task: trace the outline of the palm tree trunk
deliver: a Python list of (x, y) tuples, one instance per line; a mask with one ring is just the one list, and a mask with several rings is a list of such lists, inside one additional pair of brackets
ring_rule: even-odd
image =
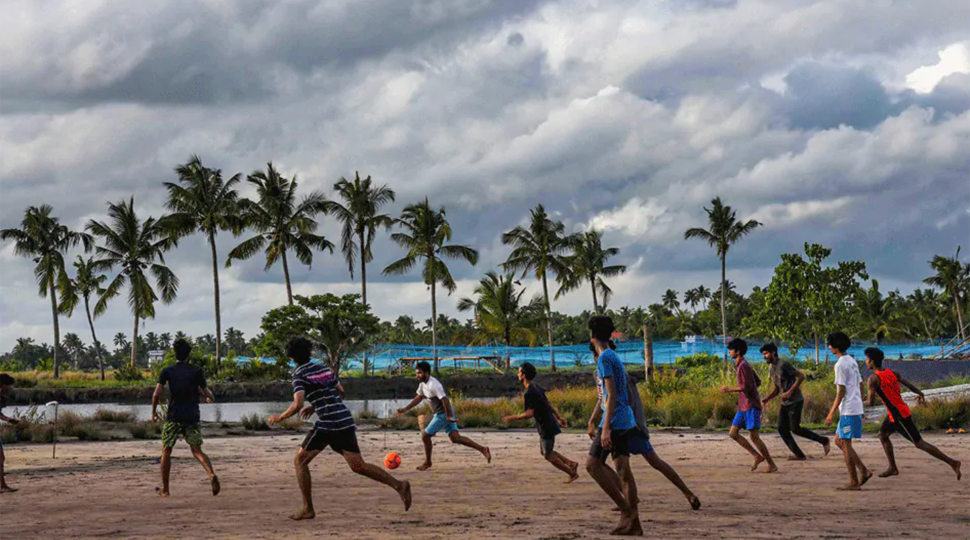
[(542, 276), (543, 291), (545, 300), (547, 335), (549, 347), (550, 367), (552, 372), (556, 372), (556, 367), (554, 349), (552, 328), (551, 305), (548, 291), (546, 274), (544, 272)]
[(89, 325), (91, 331), (95, 349), (97, 354), (99, 365), (101, 380), (105, 380), (104, 366), (100, 343), (97, 339), (89, 306), (89, 299), (85, 296), (84, 300), (85, 304), (85, 308)]
[(293, 299), (290, 279), (285, 249), (282, 254), (282, 263), (284, 274), (288, 300), (288, 305), (293, 306)]
[(431, 291), (432, 311), (432, 343), (434, 366), (434, 374), (439, 376), (439, 361), (437, 351), (437, 334), (436, 329), (437, 325), (436, 306), (436, 284), (432, 275)]
[(958, 334), (963, 342), (966, 340), (965, 336), (963, 320), (962, 319), (962, 311), (960, 305), (958, 292), (955, 289), (953, 293), (954, 302), (957, 315), (958, 323)]
[(590, 278), (590, 280), (592, 291), (594, 306), (594, 313), (598, 315), (601, 313), (598, 302), (595, 283), (595, 278)]
[(652, 336), (648, 321), (644, 321), (643, 324), (644, 348), (645, 374), (648, 379), (652, 378), (654, 370), (654, 360)]
[(134, 320), (133, 334), (131, 344), (131, 350), (130, 357), (132, 369), (136, 367), (137, 347), (138, 326), (139, 318), (136, 314)]
[(726, 254), (722, 254), (721, 259), (721, 272), (722, 276), (721, 285), (721, 300), (722, 328), (722, 335), (724, 343), (727, 344), (727, 331), (726, 308)]
[[(365, 256), (366, 250), (364, 233), (360, 233), (359, 236), (360, 255), (361, 275), (362, 297), (362, 304), (365, 308), (367, 306), (366, 283), (366, 267)], [(366, 349), (363, 353), (363, 370), (365, 377), (368, 373), (369, 364)]]
[(56, 292), (52, 280), (49, 285), (50, 296), (51, 300), (53, 318), (54, 332), (53, 359), (53, 378), (58, 380), (59, 374), (59, 364), (58, 351), (60, 347), (59, 328), (59, 322), (58, 318)]
[(220, 368), (221, 356), (221, 321), (220, 294), (219, 279), (217, 261), (217, 254), (214, 234), (209, 233), (209, 241), (212, 255), (214, 290), (214, 300), (216, 331), (216, 346), (215, 353), (216, 369)]

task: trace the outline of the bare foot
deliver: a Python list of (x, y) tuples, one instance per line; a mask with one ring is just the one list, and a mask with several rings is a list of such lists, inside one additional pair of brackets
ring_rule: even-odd
[(761, 463), (765, 461), (765, 458), (759, 455), (755, 459), (755, 461), (751, 468), (752, 472), (756, 471)]
[(878, 475), (881, 478), (886, 478), (899, 475), (899, 473), (898, 469), (892, 468), (883, 472)]
[(860, 485), (850, 483), (845, 486), (837, 488), (838, 491), (857, 491), (861, 489)]
[(398, 492), (403, 502), (405, 507), (405, 511), (408, 511), (410, 508), (412, 503), (411, 486), (409, 481), (404, 481), (402, 484), (402, 487)]
[(824, 452), (823, 457), (827, 456), (831, 450), (831, 446), (830, 442), (827, 442), (823, 444), (823, 448)]
[(643, 536), (643, 530), (638, 517), (636, 517), (627, 523), (623, 523), (626, 519), (622, 520), (619, 526), (609, 533), (615, 536)]
[(159, 487), (156, 487), (155, 490), (159, 497), (164, 498), (166, 498), (170, 496), (170, 492)]
[(765, 474), (768, 474), (773, 473), (778, 471), (778, 467), (773, 463), (769, 463), (769, 465), (770, 465), (768, 469), (764, 471), (761, 471)]
[(799, 457), (795, 456), (791, 455), (793, 456), (788, 456), (787, 460), (790, 461), (806, 461), (808, 457)]
[(954, 465), (952, 467), (956, 474), (958, 482), (962, 477), (961, 468), (962, 462), (960, 461), (956, 461)]
[(431, 468), (432, 467), (432, 463), (430, 462), (426, 462), (416, 468), (419, 471), (425, 471)]
[(295, 521), (311, 519), (315, 519), (315, 511), (306, 509), (301, 509), (301, 510), (291, 515), (289, 518)]
[(696, 495), (692, 494), (687, 498), (693, 511), (698, 511), (701, 507), (701, 501)]
[(865, 469), (863, 473), (860, 485), (860, 487), (866, 483), (871, 479), (873, 475), (872, 471)]
[(492, 458), (491, 454), (490, 449), (489, 447), (484, 447), (483, 451), (483, 455), (487, 458), (487, 463), (490, 463)]
[(574, 463), (570, 465), (570, 471), (569, 475), (570, 475), (569, 479), (564, 482), (565, 484), (569, 484), (578, 479), (579, 478), (578, 469), (578, 463)]
[(214, 475), (213, 474), (211, 482), (212, 486), (212, 496), (214, 497), (219, 494), (220, 491), (222, 491), (222, 485), (219, 484), (219, 477)]
[[(10, 487), (11, 486), (4, 486), (0, 487), (0, 493), (12, 493), (18, 491), (18, 489)], [(957, 467), (957, 471), (959, 467), (959, 465), (958, 464)]]

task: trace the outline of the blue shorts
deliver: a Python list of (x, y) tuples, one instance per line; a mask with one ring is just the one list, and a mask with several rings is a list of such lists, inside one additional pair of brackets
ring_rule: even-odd
[(735, 416), (731, 426), (750, 431), (755, 430), (760, 430), (761, 424), (761, 417), (762, 411), (759, 409), (750, 409), (747, 411), (738, 411)]
[(860, 439), (862, 435), (863, 415), (850, 415), (848, 416), (840, 416), (836, 434), (838, 438), (846, 440), (856, 439)]
[(426, 428), (425, 433), (430, 436), (433, 436), (443, 429), (448, 434), (459, 431), (459, 429), (456, 422), (449, 422), (445, 414), (436, 414)]
[(645, 455), (654, 451), (648, 436), (638, 431), (637, 433), (629, 437), (628, 445), (629, 453), (632, 455)]

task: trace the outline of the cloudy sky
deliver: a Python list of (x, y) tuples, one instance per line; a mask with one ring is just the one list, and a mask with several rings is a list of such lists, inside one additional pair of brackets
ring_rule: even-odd
[[(16, 226), (26, 206), (50, 203), (65, 224), (77, 228), (105, 213), (106, 203), (133, 195), (141, 216), (160, 215), (173, 167), (195, 154), (229, 174), (253, 172), (271, 161), (306, 187), (331, 193), (334, 181), (358, 171), (392, 187), (399, 196), (393, 212), (426, 196), (446, 208), (458, 241), (481, 250), (479, 266), (452, 265), (461, 287), (441, 304), (448, 313), (481, 275), (507, 257), (499, 234), (525, 219), (529, 208), (541, 202), (574, 230), (602, 228), (630, 273), (612, 282), (615, 306), (653, 303), (665, 289), (717, 285), (719, 262), (706, 244), (683, 241), (684, 229), (706, 223), (702, 208), (716, 195), (765, 226), (729, 253), (729, 277), (743, 291), (767, 283), (781, 253), (800, 250), (806, 240), (828, 245), (837, 259), (861, 258), (885, 287), (911, 290), (927, 273), (927, 259), (970, 244), (970, 4), (964, 0), (695, 0), (609, 1), (394, 0), (320, 1), (200, 0), (138, 2), (5, 0), (0, 29), (0, 227)], [(141, 331), (212, 333), (211, 262), (202, 238), (194, 236), (166, 258), (181, 279), (180, 298)], [(14, 256), (11, 244), (0, 245), (0, 350), (9, 350), (20, 335), (51, 342), (49, 302), (37, 296), (30, 261)], [(281, 272), (255, 259), (222, 272), (223, 324), (254, 333), (264, 312), (286, 302)], [(415, 277), (383, 279), (378, 272), (401, 252), (383, 240), (377, 245), (369, 291), (374, 310), (382, 317), (431, 315), (427, 292)], [(319, 254), (312, 268), (293, 271), (296, 293), (357, 292), (340, 257)], [(119, 299), (97, 323), (102, 341), (132, 325), (124, 299)], [(574, 313), (592, 305), (585, 288), (555, 303), (555, 309)], [(61, 325), (89, 340), (86, 321), (77, 315)], [(235, 244), (228, 234), (217, 242), (222, 256)], [(339, 228), (328, 221), (323, 232), (336, 241)]]

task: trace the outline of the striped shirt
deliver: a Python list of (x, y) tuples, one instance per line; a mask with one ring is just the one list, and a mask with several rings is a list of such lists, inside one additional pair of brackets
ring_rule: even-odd
[(313, 429), (325, 431), (341, 431), (355, 428), (355, 421), (349, 410), (343, 402), (337, 390), (339, 380), (330, 368), (320, 363), (309, 362), (294, 369), (292, 382), (294, 394), (304, 392), (306, 400), (313, 406), (317, 419)]

